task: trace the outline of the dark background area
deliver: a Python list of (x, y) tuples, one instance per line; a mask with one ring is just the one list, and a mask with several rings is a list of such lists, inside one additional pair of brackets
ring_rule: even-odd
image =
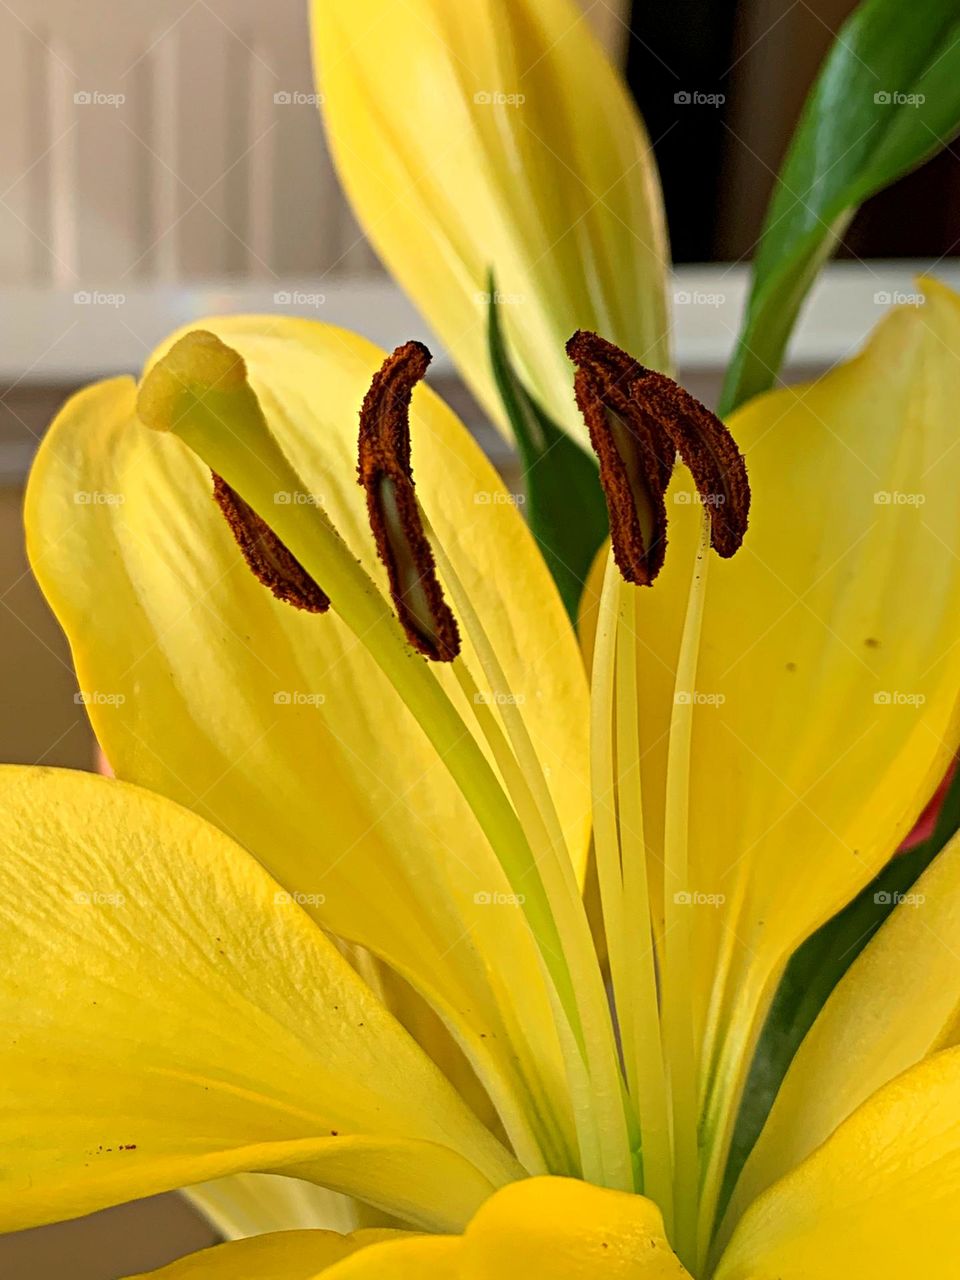
[[(680, 262), (734, 261), (752, 256), (770, 191), (806, 95), (834, 35), (855, 6), (853, 0), (676, 0), (662, 6), (636, 0), (631, 18), (627, 62), (627, 77), (647, 124), (660, 166), (675, 261)], [(866, 204), (849, 229), (839, 256), (937, 258), (960, 250), (960, 142)], [(718, 105), (676, 102), (676, 94), (724, 95)]]

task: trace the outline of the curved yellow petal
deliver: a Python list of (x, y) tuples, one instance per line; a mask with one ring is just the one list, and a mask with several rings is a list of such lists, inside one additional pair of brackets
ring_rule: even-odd
[(857, 1107), (889, 1081), (935, 1051), (957, 1044), (960, 998), (960, 837), (954, 839), (908, 894), (840, 982), (801, 1045), (779, 1091), (772, 1111), (742, 1174), (731, 1207), (734, 1220), (757, 1195), (814, 1151)]
[(695, 690), (675, 690), (678, 643), (692, 570), (699, 514), (678, 482), (669, 496), (674, 525), (665, 571), (640, 601), (645, 826), (653, 876), (661, 881), (666, 744), (661, 736), (676, 694), (694, 700), (688, 884), (670, 883), (662, 891), (696, 913), (692, 994), (699, 1037), (706, 1042), (703, 1076), (721, 1088), (727, 1068), (749, 1044), (776, 976), (794, 947), (871, 879), (907, 833), (958, 747), (960, 572), (960, 449), (956, 444), (955, 411), (960, 395), (960, 298), (930, 281), (924, 308), (901, 308), (882, 322), (862, 353), (815, 382), (757, 397), (730, 424), (746, 456), (753, 494), (751, 526), (739, 555), (711, 563)]
[[(489, 1089), (518, 1150), (533, 1171), (544, 1166), (544, 1149), (565, 1168), (572, 1139), (561, 1064), (539, 965), (523, 917), (477, 824), (425, 737), (356, 638), (332, 613), (319, 617), (281, 605), (252, 577), (211, 499), (209, 476), (178, 440), (146, 429), (133, 416), (133, 385), (123, 380), (88, 389), (70, 402), (52, 428), (35, 463), (27, 498), (28, 543), (34, 570), (70, 639), (94, 728), (119, 776), (168, 794), (238, 837), (325, 927), (386, 959), (440, 1011)], [(413, 396), (412, 447), (418, 493), (500, 656), (546, 772), (570, 846), (582, 860), (590, 827), (586, 774), (586, 686), (572, 630), (539, 553), (491, 467), (456, 418), (427, 387)], [(307, 321), (242, 318), (203, 322), (242, 355), (271, 427), (310, 489), (302, 494), (278, 489), (277, 503), (309, 506), (318, 499), (368, 571), (383, 584), (355, 471), (358, 406), (384, 354), (350, 333)], [(473, 714), (448, 671), (438, 673), (468, 718)]]
[(581, 1280), (594, 1275), (601, 1280), (681, 1280), (688, 1275), (665, 1238), (662, 1216), (656, 1205), (642, 1196), (603, 1189), (572, 1179), (543, 1177), (506, 1186), (487, 1201), (469, 1225), (464, 1238), (462, 1280), (499, 1280), (503, 1276), (548, 1277), (553, 1280)]
[(510, 346), (529, 389), (565, 430), (585, 441), (585, 429), (574, 402), (564, 343), (577, 328), (598, 330), (650, 366), (668, 360), (664, 291), (665, 231), (652, 150), (634, 106), (573, 0), (476, 0), (466, 5), (443, 0), (359, 0), (346, 6), (318, 1), (312, 5), (315, 54), (327, 128), (342, 180), (364, 227), (391, 272), (417, 303), (491, 416), (502, 422), (503, 412), (492, 378), (486, 344), (488, 271), (493, 269)]
[(951, 1049), (926, 1060), (883, 1088), (848, 1119), (811, 1157), (757, 1200), (742, 1219), (716, 1270), (715, 1280), (845, 1280), (860, 1276), (876, 1280), (902, 1280), (906, 1277), (952, 1277), (960, 1272), (960, 1050)]
[(376, 1244), (355, 1253), (331, 1268), (325, 1275), (328, 1280), (460, 1280), (462, 1248), (460, 1238), (432, 1236)]
[(359, 1201), (295, 1177), (260, 1173), (245, 1173), (196, 1184), (182, 1193), (225, 1239), (232, 1240), (268, 1233), (310, 1229), (346, 1233), (365, 1227), (390, 1225), (392, 1219)]
[[(331, 1237), (325, 1232), (289, 1232), (261, 1238), (260, 1251), (233, 1245), (199, 1254), (154, 1274), (157, 1280), (188, 1280), (208, 1274), (199, 1268), (205, 1256), (223, 1263), (223, 1270), (210, 1270), (211, 1280), (243, 1275), (260, 1280), (259, 1257), (276, 1258), (276, 1280), (312, 1280), (311, 1257), (332, 1261), (323, 1275), (331, 1280), (498, 1280), (513, 1276), (555, 1280), (691, 1280), (666, 1240), (660, 1210), (645, 1197), (600, 1188), (575, 1179), (540, 1177), (509, 1184), (487, 1199), (461, 1236), (407, 1236), (387, 1231), (360, 1231), (349, 1237)], [(246, 1273), (238, 1265), (249, 1256), (255, 1266)], [(292, 1248), (284, 1255), (283, 1236), (290, 1238)]]
[(467, 1110), (434, 1066), (384, 1009), (313, 922), (250, 856), (219, 831), (163, 797), (93, 775), (7, 766), (0, 769), (0, 1072), (4, 1083), (0, 1111), (0, 1228), (7, 1230), (82, 1214), (110, 1204), (243, 1170), (285, 1171), (313, 1180), (436, 1230), (461, 1226), (496, 1185), (520, 1173), (516, 1163)]
[(552, 1280), (581, 1280), (596, 1276), (598, 1280), (691, 1280), (665, 1238), (660, 1210), (645, 1197), (602, 1189), (574, 1179), (542, 1177), (517, 1182), (500, 1190), (484, 1204), (461, 1237), (411, 1240), (377, 1245), (349, 1257), (330, 1271), (330, 1280), (427, 1280), (502, 1280), (506, 1277), (548, 1277)]
[(327, 1275), (332, 1267), (358, 1251), (391, 1239), (399, 1239), (404, 1233), (371, 1229), (346, 1235), (324, 1230), (284, 1230), (219, 1245), (184, 1257), (165, 1267), (133, 1277), (128, 1280), (312, 1280), (320, 1274)]

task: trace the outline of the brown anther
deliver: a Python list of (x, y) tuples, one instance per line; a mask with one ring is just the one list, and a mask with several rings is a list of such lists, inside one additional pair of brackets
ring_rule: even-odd
[(600, 477), (610, 514), (611, 540), (616, 563), (626, 581), (650, 585), (662, 568), (666, 547), (666, 515), (665, 495), (678, 452), (692, 474), (702, 503), (710, 509), (712, 546), (722, 557), (732, 556), (742, 543), (748, 521), (750, 493), (743, 456), (725, 425), (696, 399), (666, 375), (647, 369), (620, 349), (595, 334), (579, 330), (566, 347), (577, 368), (575, 383), (576, 396), (600, 462)]
[(747, 529), (751, 496), (744, 458), (733, 437), (723, 422), (680, 385), (662, 373), (645, 369), (632, 386), (633, 398), (664, 431), (692, 475), (702, 503), (709, 508), (711, 519), (711, 546), (722, 558), (730, 558), (741, 545)]
[(314, 613), (324, 613), (330, 606), (329, 598), (269, 526), (221, 476), (213, 472), (213, 495), (231, 530), (246, 563), (257, 579), (279, 599), (299, 609)]
[(600, 464), (600, 477), (608, 507), (614, 558), (626, 582), (650, 585), (661, 569), (665, 557), (667, 518), (664, 497), (675, 460), (675, 449), (631, 395), (631, 387), (645, 371), (643, 366), (616, 346), (593, 333), (579, 330), (567, 344), (567, 354), (576, 365), (575, 394)]
[(413, 389), (424, 376), (432, 356), (423, 344), (409, 341), (389, 356), (375, 376), (363, 404), (360, 416), (358, 478), (366, 494), (368, 514), (381, 562), (386, 566), (393, 603), (410, 643), (425, 656), (435, 661), (452, 661), (460, 651), (460, 632), (439, 583), (434, 556), (423, 526), (411, 470), (409, 412)]

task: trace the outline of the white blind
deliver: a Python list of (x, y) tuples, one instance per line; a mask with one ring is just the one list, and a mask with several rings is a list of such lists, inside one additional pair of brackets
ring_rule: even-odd
[[(267, 280), (309, 274), (373, 273), (378, 269), (339, 192), (314, 103), (304, 0), (6, 0), (0, 14), (0, 286), (122, 288), (221, 277)], [(581, 0), (606, 41), (617, 43), (619, 0)]]

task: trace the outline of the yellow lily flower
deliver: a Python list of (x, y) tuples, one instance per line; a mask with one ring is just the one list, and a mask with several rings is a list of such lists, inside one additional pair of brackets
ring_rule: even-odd
[[(0, 1068), (7, 1085), (0, 1113), (0, 1229), (18, 1229), (171, 1188), (195, 1186), (240, 1233), (238, 1174), (285, 1176), (360, 1200), (400, 1226), (274, 1232), (233, 1241), (154, 1273), (165, 1280), (426, 1277), (489, 1280), (507, 1275), (712, 1280), (870, 1280), (956, 1271), (960, 1157), (960, 976), (950, 941), (960, 915), (960, 839), (948, 845), (877, 936), (838, 986), (802, 1046), (728, 1204), (720, 1192), (746, 1072), (777, 982), (797, 945), (874, 877), (911, 826), (960, 743), (960, 512), (952, 408), (960, 393), (960, 298), (928, 280), (925, 308), (893, 312), (860, 355), (815, 383), (755, 399), (725, 429), (681, 390), (588, 333), (570, 342), (579, 401), (600, 458), (613, 529), (588, 680), (570, 624), (519, 513), (464, 428), (420, 380), (428, 357), (417, 343), (386, 354), (331, 326), (277, 318), (221, 318), (173, 338), (151, 359), (139, 388), (125, 378), (90, 387), (66, 405), (40, 450), (26, 500), (31, 562), (70, 639), (93, 725), (122, 782), (44, 769), (0, 769)], [(618, 1039), (580, 888), (593, 833)], [(391, 994), (353, 947), (402, 978), (408, 1001)], [(676, 449), (697, 483), (668, 479)]]
[(489, 272), (493, 271), (510, 350), (527, 388), (560, 426), (585, 442), (563, 355), (564, 342), (578, 328), (600, 331), (648, 365), (661, 369), (669, 364), (665, 294), (666, 234), (653, 152), (634, 104), (574, 0), (475, 0), (463, 5), (441, 0), (364, 0), (343, 4), (312, 3), (315, 62), (329, 140), (343, 185), (367, 234), (391, 273), (417, 304), (492, 419), (505, 426), (487, 352)]

